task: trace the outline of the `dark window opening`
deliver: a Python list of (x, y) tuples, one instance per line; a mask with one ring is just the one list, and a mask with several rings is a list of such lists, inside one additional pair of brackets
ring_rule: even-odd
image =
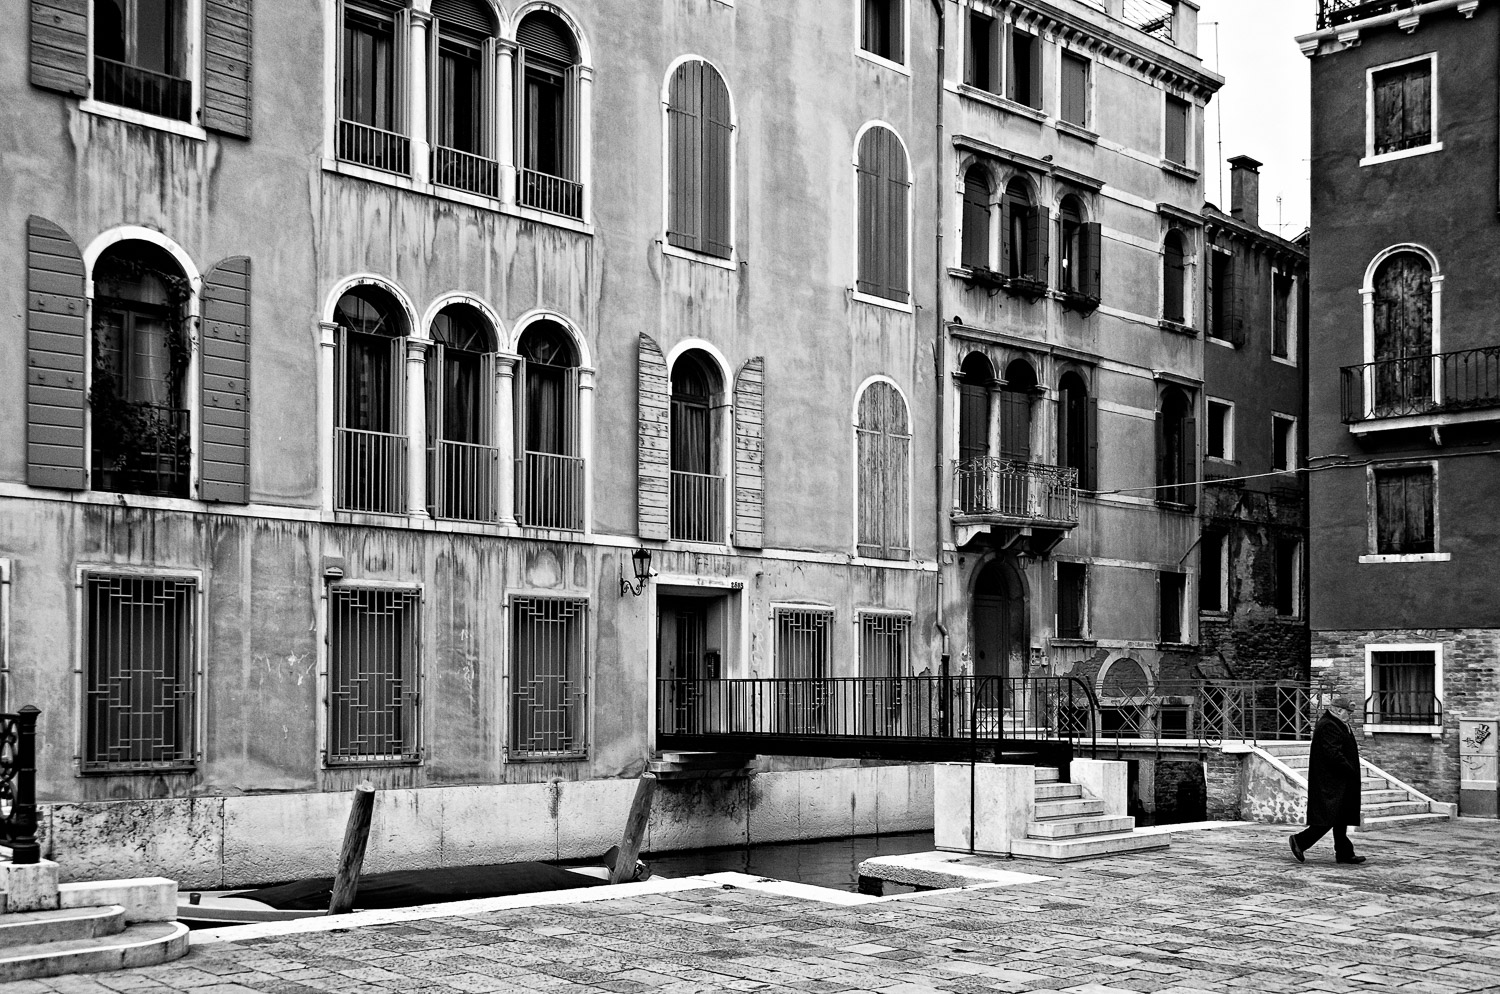
[(688, 541), (721, 542), (725, 540), (724, 494), (717, 412), (721, 387), (716, 368), (702, 352), (689, 351), (675, 361), (671, 372), (670, 451), (672, 537)]
[(872, 54), (896, 63), (904, 62), (904, 49), (902, 0), (863, 0), (861, 47)]
[(554, 322), (544, 321), (530, 325), (521, 337), (519, 349), (522, 358), (517, 380), (517, 435), (524, 457), (519, 463), (517, 514), (526, 526), (579, 530), (583, 528), (583, 496), (585, 465), (578, 451), (577, 401), (578, 391), (577, 357), (570, 337), (564, 328)]
[(434, 517), (491, 521), (496, 517), (499, 450), (491, 442), (493, 390), (485, 387), (494, 383), (490, 338), (486, 323), (478, 311), (467, 305), (450, 305), (435, 317), (431, 331), (434, 344), (425, 364), (428, 444), (428, 510)]
[(1041, 107), (1041, 61), (1039, 47), (1035, 36), (1018, 30), (1012, 30), (1010, 47), (1011, 59), (1006, 97), (1016, 102), (1037, 109)]
[(1273, 279), (1273, 321), (1272, 352), (1276, 357), (1285, 358), (1289, 357), (1290, 337), (1290, 304), (1293, 285), (1293, 280), (1290, 275), (1278, 272)]
[(185, 122), (191, 119), (191, 82), (187, 79), (184, 0), (95, 0), (93, 13), (94, 99)]
[(997, 33), (997, 25), (993, 18), (971, 11), (968, 22), (968, 83), (976, 88), (991, 92), (996, 91), (995, 57), (995, 40)]
[(1013, 280), (1022, 280), (1041, 287), (1046, 285), (1047, 244), (1049, 216), (1045, 208), (1034, 204), (1028, 185), (1018, 177), (1008, 183), (1002, 202), (1002, 275)]
[(1195, 505), (1196, 453), (1196, 422), (1192, 415), (1192, 402), (1180, 388), (1170, 387), (1163, 392), (1160, 410), (1157, 415), (1158, 502), (1181, 506)]
[(1182, 234), (1173, 229), (1167, 233), (1164, 244), (1163, 281), (1163, 318), (1168, 321), (1186, 325), (1186, 256)]
[(1159, 616), (1160, 621), (1159, 634), (1159, 641), (1165, 643), (1183, 643), (1186, 637), (1183, 625), (1183, 604), (1186, 581), (1186, 575), (1180, 573), (1158, 572), (1160, 601)]
[(1086, 585), (1087, 569), (1084, 564), (1077, 563), (1059, 562), (1057, 566), (1057, 593), (1058, 637), (1065, 639), (1082, 639), (1086, 637)]
[(395, 21), (389, 16), (350, 7), (346, 10), (343, 34), (341, 109), (337, 150), (339, 158), (391, 172), (406, 174), (410, 171), (410, 139), (399, 133), (401, 117), (395, 68)]
[(1211, 274), (1211, 320), (1208, 333), (1213, 337), (1233, 342), (1238, 341), (1238, 327), (1236, 274), (1232, 252), (1211, 251), (1210, 256)]
[(1226, 610), (1224, 591), (1226, 562), (1225, 557), (1226, 534), (1220, 531), (1204, 530), (1200, 546), (1200, 566), (1199, 607), (1201, 611), (1217, 612)]
[(1435, 552), (1434, 517), (1434, 470), (1429, 466), (1396, 469), (1377, 469), (1374, 474), (1376, 527), (1376, 553), (1382, 555), (1426, 554)]
[(1273, 445), (1272, 470), (1288, 470), (1294, 468), (1296, 447), (1295, 440), (1296, 421), (1273, 415)]
[(1301, 543), (1294, 539), (1278, 539), (1275, 544), (1275, 567), (1276, 571), (1275, 600), (1275, 611), (1280, 616), (1295, 616), (1300, 614), (1299, 605), (1300, 595), (1299, 584), (1301, 568)]
[(354, 288), (344, 294), (336, 307), (339, 370), (336, 379), (336, 506), (340, 509), (396, 514), (406, 513), (406, 438), (404, 419), (404, 364), (401, 352), (407, 331), (399, 304), (381, 289), (367, 285)]
[(1064, 375), (1059, 382), (1058, 461), (1060, 466), (1075, 468), (1078, 472), (1078, 486), (1090, 491), (1096, 487), (1097, 439), (1097, 404), (1089, 395), (1082, 378), (1071, 372)]
[(530, 13), (519, 25), (517, 69), (519, 101), (517, 130), (519, 201), (521, 205), (576, 218), (582, 217), (582, 186), (578, 181), (577, 48), (568, 27), (555, 15), (547, 12)]
[(1230, 405), (1210, 400), (1207, 404), (1208, 423), (1205, 455), (1212, 458), (1229, 459), (1231, 454), (1232, 409)]
[(1431, 650), (1383, 650), (1371, 652), (1371, 699), (1368, 704), (1367, 719), (1382, 724), (1435, 725), (1441, 720), (1440, 702), (1436, 698), (1436, 653)]
[(1432, 143), (1432, 60), (1422, 59), (1415, 62), (1375, 72), (1372, 77), (1374, 111), (1373, 132), (1373, 154), (1382, 154), (1424, 146)]

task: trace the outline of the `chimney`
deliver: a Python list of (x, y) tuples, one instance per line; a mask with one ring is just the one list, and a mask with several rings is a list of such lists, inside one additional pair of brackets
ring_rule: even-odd
[(1228, 160), (1231, 170), (1231, 216), (1251, 226), (1259, 227), (1259, 168), (1264, 164), (1248, 156), (1240, 155)]

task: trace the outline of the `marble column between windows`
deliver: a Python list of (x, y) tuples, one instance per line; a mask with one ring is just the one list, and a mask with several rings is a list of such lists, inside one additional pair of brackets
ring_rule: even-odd
[(496, 47), (497, 136), (493, 147), (499, 170), (499, 195), (503, 204), (514, 207), (517, 197), (516, 153), (519, 122), (516, 115), (515, 42), (500, 39)]
[(583, 478), (582, 530), (585, 535), (592, 534), (593, 498), (592, 468), (593, 464), (594, 432), (593, 423), (595, 370), (587, 367), (578, 369), (578, 420), (579, 444), (578, 453), (581, 458)]
[(517, 442), (515, 428), (515, 374), (519, 357), (511, 354), (497, 353), (494, 358), (496, 403), (495, 432), (494, 443), (498, 450), (499, 463), (496, 506), (498, 523), (507, 526), (516, 526), (516, 474)]
[(320, 463), (319, 468), (320, 502), (324, 510), (334, 510), (336, 485), (335, 464), (337, 451), (335, 399), (338, 387), (335, 381), (336, 369), (337, 323), (319, 322), (319, 388), (317, 407)]
[(408, 130), (411, 146), (411, 160), (412, 178), (418, 185), (430, 182), (430, 167), (429, 116), (428, 97), (429, 93), (428, 40), (432, 15), (426, 11), (410, 10), (409, 60), (410, 72)]
[(425, 364), (430, 341), (408, 338), (405, 343), (406, 357), (406, 419), (408, 516), (420, 518), (430, 517), (427, 498), (427, 445)]

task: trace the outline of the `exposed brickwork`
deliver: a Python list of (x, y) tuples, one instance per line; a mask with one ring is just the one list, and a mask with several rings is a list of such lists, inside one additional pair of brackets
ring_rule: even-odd
[(1240, 755), (1228, 755), (1215, 751), (1209, 753), (1205, 766), (1206, 792), (1206, 818), (1214, 820), (1237, 820), (1241, 818), (1242, 779), (1244, 774), (1242, 761)]
[[(1373, 644), (1412, 643), (1440, 643), (1443, 647), (1443, 733), (1438, 739), (1425, 734), (1376, 732), (1360, 739), (1361, 756), (1398, 778), (1441, 801), (1457, 801), (1460, 780), (1458, 722), (1463, 716), (1500, 717), (1500, 630), (1494, 629), (1435, 630), (1321, 631), (1312, 633), (1312, 658), (1325, 663), (1312, 671), (1314, 690), (1327, 695), (1341, 693), (1360, 703), (1370, 694), (1365, 684), (1365, 646)], [(1363, 724), (1362, 712), (1352, 718), (1356, 727)]]
[(1155, 784), (1155, 820), (1157, 824), (1179, 823), (1206, 819), (1207, 791), (1204, 764), (1197, 762), (1161, 761), (1156, 763)]

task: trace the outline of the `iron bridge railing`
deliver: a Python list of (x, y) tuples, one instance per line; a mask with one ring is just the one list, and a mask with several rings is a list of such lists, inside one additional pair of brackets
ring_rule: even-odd
[(1096, 689), (1099, 711), (1097, 718), (1100, 738), (1107, 740), (1143, 740), (1192, 742), (1198, 747), (1213, 746), (1225, 740), (1297, 741), (1310, 739), (1314, 720), (1312, 695), (1308, 686), (1286, 682), (1219, 680), (1163, 681), (1136, 690)]
[(1078, 469), (1071, 467), (1061, 467), (983, 456), (962, 461), (955, 465), (956, 491), (960, 515), (994, 515), (1015, 518), (1077, 523), (1079, 510)]
[(1500, 407), (1500, 345), (1381, 361), (1342, 368), (1343, 422), (1349, 424), (1375, 419)]
[(35, 799), (36, 762), (35, 729), (40, 710), (28, 704), (17, 713), (0, 714), (0, 845), (10, 849), (12, 862), (16, 864), (36, 864), (40, 859), (40, 847), (36, 840), (37, 818)]

